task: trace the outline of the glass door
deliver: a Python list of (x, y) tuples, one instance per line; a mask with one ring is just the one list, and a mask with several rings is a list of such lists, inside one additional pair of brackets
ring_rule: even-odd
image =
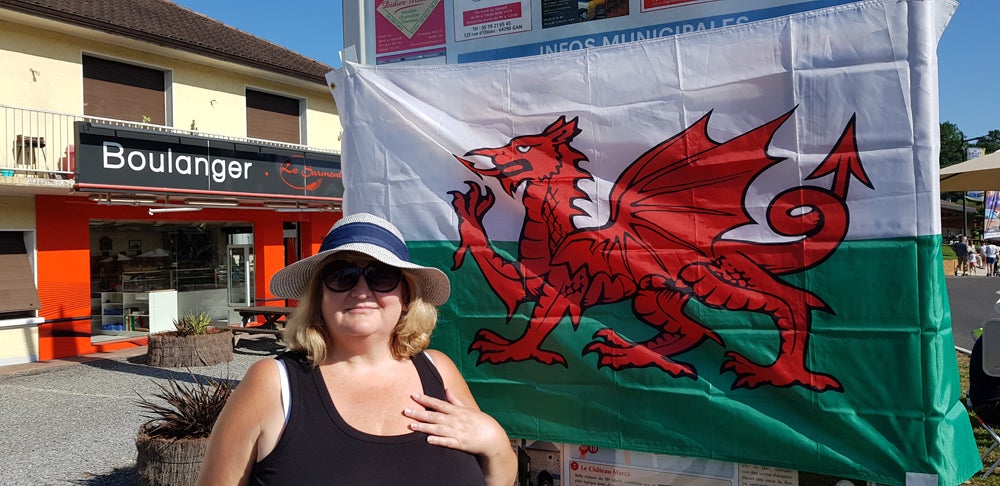
[(228, 245), (227, 250), (227, 285), (229, 305), (233, 307), (240, 307), (253, 305), (254, 301), (253, 291), (254, 287), (254, 258), (252, 245)]

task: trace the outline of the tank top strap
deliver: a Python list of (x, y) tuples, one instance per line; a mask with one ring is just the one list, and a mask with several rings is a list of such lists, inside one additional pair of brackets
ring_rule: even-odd
[(424, 392), (427, 395), (444, 400), (445, 398), (445, 387), (442, 377), (426, 352), (422, 352), (410, 358), (416, 368), (422, 384)]

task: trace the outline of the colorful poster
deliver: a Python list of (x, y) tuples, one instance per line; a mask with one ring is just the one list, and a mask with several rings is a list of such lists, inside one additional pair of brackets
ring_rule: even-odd
[[(561, 483), (567, 486), (657, 486), (661, 485), (694, 486), (739, 486), (736, 465), (720, 461), (696, 458), (671, 456), (590, 446), (565, 445), (564, 453), (565, 471), (562, 476), (566, 481)], [(762, 484), (755, 486), (774, 486)]]
[(989, 240), (992, 239), (1000, 239), (1000, 191), (985, 191), (984, 204), (984, 226), (983, 239)]
[(531, 30), (531, 8), (529, 0), (455, 0), (454, 16), (455, 36), (457, 42), (487, 37), (512, 34)]
[[(348, 59), (357, 59), (362, 64), (451, 64), (504, 59), (567, 51), (713, 29), (851, 2), (847, 0), (477, 0), (376, 0), (369, 2), (347, 2), (344, 11), (345, 45), (349, 52)], [(422, 51), (420, 55), (411, 55), (417, 49)]]
[(376, 54), (382, 54), (443, 45), (445, 41), (445, 30), (444, 5), (442, 0), (376, 0), (374, 9), (376, 14), (374, 23)]
[(455, 360), (484, 408), (498, 418), (511, 436), (813, 472), (901, 486), (909, 473), (938, 476), (940, 484), (960, 484), (982, 467), (960, 391), (942, 266), (937, 156), (936, 44), (956, 5), (950, 1), (871, 0), (705, 32), (499, 62), (438, 66), (375, 67), (353, 64), (330, 76), (342, 118), (346, 213), (376, 212), (400, 226), (416, 259), (448, 271), (454, 287), (431, 341)]

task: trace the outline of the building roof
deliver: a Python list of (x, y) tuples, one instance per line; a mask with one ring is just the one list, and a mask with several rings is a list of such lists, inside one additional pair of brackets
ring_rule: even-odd
[(40, 17), (89, 28), (146, 42), (277, 73), (325, 85), (325, 75), (332, 67), (166, 0), (0, 0), (0, 7)]

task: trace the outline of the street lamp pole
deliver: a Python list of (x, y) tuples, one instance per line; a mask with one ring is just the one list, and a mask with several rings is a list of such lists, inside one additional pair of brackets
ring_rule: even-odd
[[(962, 234), (970, 237), (968, 229), (967, 200), (967, 191), (963, 191), (962, 203), (963, 213), (963, 232)], [(975, 137), (962, 140), (963, 156), (963, 161), (968, 161), (968, 147), (965, 146), (965, 143), (987, 137), (985, 135), (983, 136)]]

